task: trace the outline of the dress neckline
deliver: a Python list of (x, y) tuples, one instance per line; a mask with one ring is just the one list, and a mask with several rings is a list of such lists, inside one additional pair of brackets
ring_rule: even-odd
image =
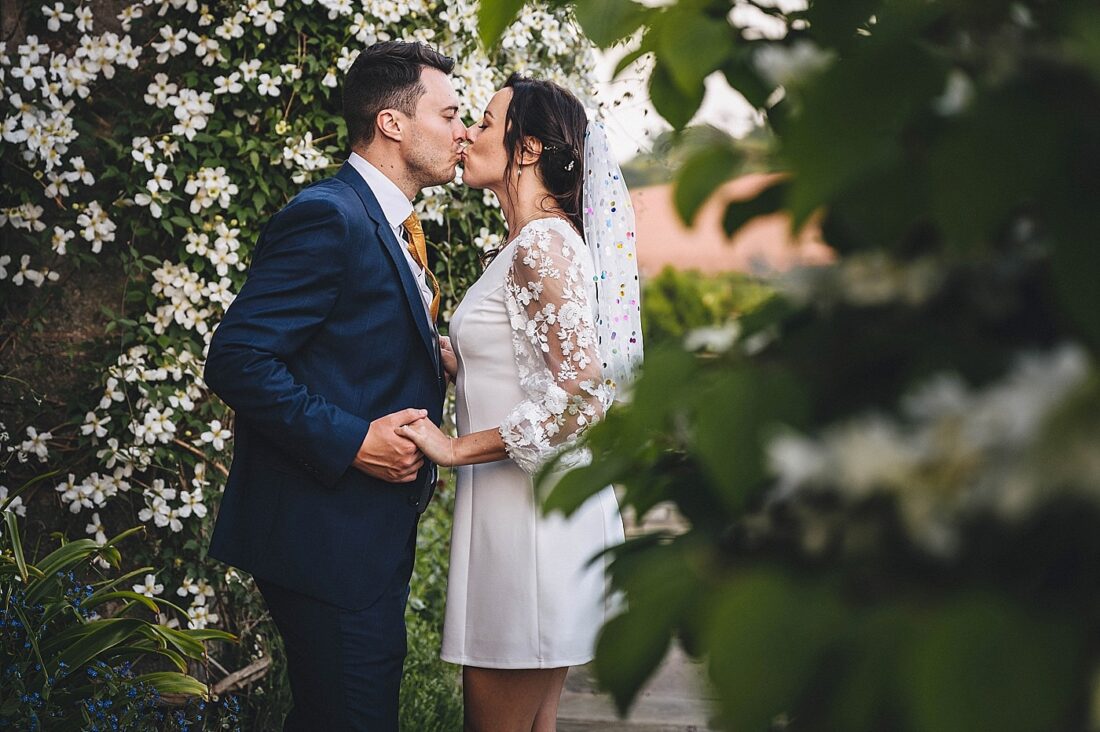
[(509, 245), (515, 242), (522, 236), (523, 232), (535, 225), (545, 226), (552, 229), (554, 225), (560, 226), (563, 231), (569, 231), (574, 237), (579, 237), (579, 234), (570, 222), (558, 216), (551, 216), (553, 215), (534, 219), (525, 223), (519, 230), (516, 235), (509, 243)]

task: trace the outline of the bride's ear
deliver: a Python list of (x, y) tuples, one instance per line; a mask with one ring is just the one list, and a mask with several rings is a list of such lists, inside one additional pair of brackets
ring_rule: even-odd
[(530, 165), (538, 162), (543, 150), (542, 142), (538, 138), (531, 136), (525, 136), (519, 157), (519, 165)]

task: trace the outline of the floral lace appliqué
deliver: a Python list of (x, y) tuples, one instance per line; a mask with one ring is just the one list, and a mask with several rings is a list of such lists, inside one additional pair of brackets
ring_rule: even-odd
[[(510, 457), (525, 471), (531, 474), (555, 454), (573, 445), (590, 425), (602, 418), (615, 396), (612, 387), (605, 382), (601, 372), (595, 318), (595, 292), (590, 255), (583, 241), (570, 226), (559, 219), (545, 219), (528, 224), (516, 239), (511, 267), (505, 279), (505, 301), (512, 329), (513, 350), (525, 399), (506, 416), (499, 429)], [(561, 461), (564, 468), (583, 463), (588, 457), (584, 451), (575, 451)]]

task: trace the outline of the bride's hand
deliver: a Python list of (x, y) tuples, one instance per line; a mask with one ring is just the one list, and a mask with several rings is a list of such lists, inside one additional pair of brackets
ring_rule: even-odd
[(429, 418), (422, 418), (413, 422), (395, 428), (395, 433), (414, 442), (425, 456), (437, 465), (445, 467), (454, 466), (454, 438), (448, 437)]
[(441, 336), (439, 340), (442, 363), (445, 371), (448, 377), (452, 382), (456, 380), (457, 371), (458, 369), (457, 358), (452, 346), (449, 336)]

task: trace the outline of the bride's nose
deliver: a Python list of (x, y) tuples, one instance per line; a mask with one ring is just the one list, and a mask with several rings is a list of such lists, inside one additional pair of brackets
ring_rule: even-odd
[(469, 126), (466, 130), (465, 139), (468, 144), (473, 143), (477, 135), (478, 129), (477, 123), (475, 122)]

